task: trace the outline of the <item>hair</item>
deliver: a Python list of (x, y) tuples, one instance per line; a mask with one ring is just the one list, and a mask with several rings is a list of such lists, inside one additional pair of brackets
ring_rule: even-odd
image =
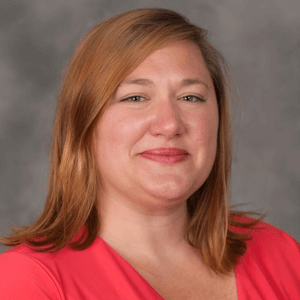
[[(206, 265), (219, 274), (227, 274), (232, 271), (239, 259), (246, 251), (246, 240), (250, 239), (250, 235), (234, 232), (230, 226), (252, 228), (260, 219), (251, 219), (252, 221), (245, 223), (235, 217), (244, 215), (248, 213), (232, 211), (229, 207), (229, 183), (232, 158), (231, 117), (230, 111), (228, 71), (223, 57), (207, 39), (207, 31), (191, 23), (185, 17), (171, 10), (151, 8), (134, 10), (114, 16), (96, 25), (79, 44), (72, 57), (62, 87), (57, 107), (50, 156), (49, 189), (44, 207), (38, 219), (30, 225), (17, 228), (12, 226), (13, 233), (0, 239), (1, 243), (7, 246), (15, 246), (24, 242), (31, 246), (35, 247), (36, 251), (56, 252), (67, 246), (79, 251), (87, 248), (94, 242), (100, 230), (101, 220), (98, 209), (97, 189), (99, 188), (99, 178), (93, 144), (93, 136), (97, 122), (101, 117), (118, 86), (126, 76), (150, 54), (156, 50), (173, 42), (188, 41), (198, 46), (201, 52), (212, 79), (218, 104), (219, 122), (216, 157), (211, 171), (205, 183), (191, 196), (187, 199), (188, 219), (185, 232), (187, 241), (200, 252)], [(84, 231), (76, 241), (72, 240), (83, 226)]]

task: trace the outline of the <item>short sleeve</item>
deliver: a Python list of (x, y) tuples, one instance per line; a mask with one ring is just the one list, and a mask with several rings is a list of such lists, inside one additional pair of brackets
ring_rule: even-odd
[(55, 280), (43, 265), (34, 259), (22, 254), (13, 252), (7, 252), (0, 255), (0, 298), (7, 300), (63, 300), (56, 283)]

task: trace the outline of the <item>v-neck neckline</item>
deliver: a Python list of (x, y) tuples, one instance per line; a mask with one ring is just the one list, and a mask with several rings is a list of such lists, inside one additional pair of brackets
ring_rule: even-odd
[[(124, 263), (138, 276), (139, 276), (146, 285), (156, 294), (159, 299), (164, 300), (166, 299), (148, 282), (132, 265), (120, 254), (111, 246), (102, 238), (98, 235), (98, 237), (97, 237), (102, 244), (104, 244), (106, 248), (107, 248)], [(236, 287), (238, 300), (242, 300), (239, 296), (240, 285), (237, 274), (236, 269), (234, 269)]]
[(161, 295), (159, 293), (141, 274), (120, 254), (111, 246), (103, 239), (99, 236), (97, 237), (99, 240), (106, 248), (108, 248), (110, 252), (111, 252), (116, 256), (124, 263), (139, 277), (140, 277), (143, 282), (156, 294), (157, 298), (157, 300), (165, 300), (165, 298)]

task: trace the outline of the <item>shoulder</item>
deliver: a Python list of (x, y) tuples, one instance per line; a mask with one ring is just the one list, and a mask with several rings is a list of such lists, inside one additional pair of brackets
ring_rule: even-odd
[(287, 295), (295, 297), (300, 297), (300, 289), (299, 285), (300, 279), (300, 244), (292, 236), (280, 229), (266, 222), (258, 222), (251, 231), (251, 238), (247, 243), (247, 249), (236, 268), (236, 273), (241, 279), (248, 290), (259, 290), (259, 294), (263, 294), (268, 295), (269, 299), (274, 299), (270, 296), (271, 290), (274, 294), (281, 295), (284, 299)]
[[(251, 239), (247, 243), (247, 251), (250, 252), (268, 253), (268, 257), (273, 254), (274, 255), (283, 255), (289, 253), (293, 256), (294, 255), (300, 259), (300, 246), (299, 242), (290, 235), (281, 229), (267, 222), (263, 221), (259, 221), (256, 225), (254, 225), (250, 232)], [(245, 216), (242, 220), (246, 223), (255, 220)]]
[[(247, 248), (246, 255), (257, 255), (263, 258), (267, 259), (272, 257), (274, 258), (279, 255), (282, 257), (288, 255), (287, 259), (296, 259), (300, 260), (300, 246), (299, 242), (290, 235), (281, 229), (267, 222), (263, 221), (259, 221), (252, 229), (239, 228), (233, 231), (240, 233), (248, 233), (252, 239), (246, 242)], [(246, 223), (253, 221), (254, 219), (249, 217), (243, 216), (233, 218), (239, 222)]]
[(81, 291), (76, 286), (83, 285), (89, 286), (93, 281), (99, 287), (101, 280), (105, 279), (105, 267), (107, 263), (105, 259), (105, 250), (99, 238), (94, 244), (86, 249), (78, 251), (74, 250), (69, 247), (66, 247), (55, 253), (39, 252), (30, 247), (26, 244), (19, 245), (8, 250), (0, 255), (0, 294), (2, 295), (4, 290), (5, 295), (16, 295), (4, 298), (9, 300), (18, 299), (45, 300), (43, 299), (63, 300), (71, 298), (74, 299), (82, 299)]
[(12, 299), (29, 299), (36, 300), (51, 299), (60, 300), (64, 299), (60, 291), (58, 282), (45, 265), (29, 253), (34, 252), (24, 245), (19, 245), (6, 251), (0, 255), (0, 288), (2, 297), (9, 300)]
[(281, 262), (298, 262), (298, 265), (300, 265), (300, 246), (299, 242), (295, 240), (292, 236), (280, 229), (266, 222), (259, 222), (255, 227), (252, 234), (252, 238), (247, 244), (248, 250), (248, 254), (255, 254), (261, 258), (265, 260), (275, 259), (280, 259)]

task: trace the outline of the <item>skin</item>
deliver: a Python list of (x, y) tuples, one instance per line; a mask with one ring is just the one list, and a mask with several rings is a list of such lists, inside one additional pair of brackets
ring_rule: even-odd
[[(211, 77), (200, 52), (196, 45), (183, 41), (171, 44), (152, 53), (125, 78), (116, 91), (107, 110), (97, 125), (95, 136), (95, 142), (97, 161), (100, 173), (99, 202), (100, 200), (101, 230), (98, 234), (118, 252), (129, 260), (131, 256), (140, 261), (162, 262), (178, 253), (177, 258), (187, 252), (188, 247), (183, 237), (186, 218), (186, 199), (201, 186), (208, 177), (215, 159), (218, 127), (218, 111), (216, 98)], [(143, 151), (160, 147), (174, 147), (186, 150), (189, 154), (185, 161), (172, 164), (164, 164), (147, 159), (140, 155)], [(183, 86), (182, 82), (187, 79), (195, 79), (199, 82)], [(135, 82), (131, 81), (142, 78), (147, 80)], [(136, 98), (127, 97), (140, 96)]]

